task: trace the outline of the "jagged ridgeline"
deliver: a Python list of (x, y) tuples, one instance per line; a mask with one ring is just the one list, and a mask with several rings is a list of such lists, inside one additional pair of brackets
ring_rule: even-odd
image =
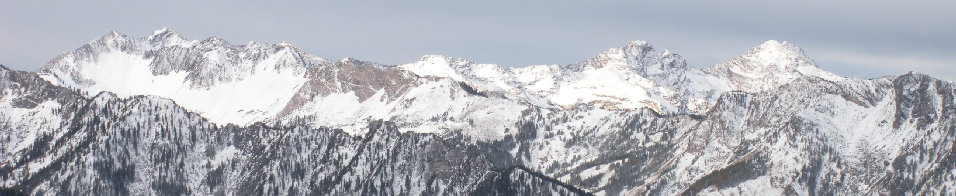
[(140, 39), (112, 32), (72, 51), (61, 54), (37, 72), (16, 71), (0, 66), (0, 189), (2, 195), (452, 195), (662, 195), (734, 194), (753, 195), (901, 195), (951, 195), (956, 191), (956, 105), (956, 85), (917, 73), (869, 79), (842, 77), (823, 70), (799, 48), (787, 42), (768, 41), (724, 63), (706, 68), (688, 66), (680, 56), (639, 41), (605, 51), (591, 59), (574, 64), (503, 67), (432, 54), (409, 64), (385, 65), (348, 58), (336, 62), (310, 55), (287, 43), (269, 44), (252, 42), (238, 46), (217, 38), (190, 40), (164, 28)]

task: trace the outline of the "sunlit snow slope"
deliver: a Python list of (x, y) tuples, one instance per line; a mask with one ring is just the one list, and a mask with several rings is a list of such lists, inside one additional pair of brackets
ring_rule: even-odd
[[(186, 40), (167, 29), (161, 29), (144, 38), (134, 38), (112, 32), (74, 51), (65, 53), (53, 60), (40, 72), (41, 77), (55, 84), (84, 91), (89, 97), (105, 90), (123, 97), (138, 95), (153, 95), (171, 99), (186, 108), (197, 112), (216, 123), (246, 125), (257, 122), (307, 117), (316, 118), (315, 126), (358, 126), (369, 120), (397, 120), (420, 125), (414, 130), (430, 132), (461, 128), (461, 122), (447, 121), (435, 124), (421, 122), (441, 115), (461, 119), (491, 119), (495, 122), (515, 122), (520, 109), (503, 114), (478, 115), (483, 106), (469, 107), (469, 105), (502, 105), (458, 95), (454, 92), (475, 93), (501, 98), (509, 108), (526, 108), (530, 106), (557, 108), (595, 107), (612, 110), (635, 110), (647, 108), (661, 114), (698, 114), (706, 111), (721, 93), (732, 91), (758, 92), (773, 89), (806, 74), (838, 82), (842, 78), (821, 70), (798, 48), (786, 42), (769, 41), (726, 63), (707, 69), (688, 67), (681, 57), (666, 50), (657, 50), (644, 41), (632, 42), (621, 48), (610, 49), (589, 60), (569, 65), (540, 65), (518, 68), (504, 68), (491, 64), (477, 64), (461, 59), (432, 55), (426, 56), (417, 62), (399, 65), (351, 65), (359, 61), (331, 62), (305, 53), (285, 43), (233, 45), (215, 37), (200, 41)], [(382, 74), (390, 83), (354, 83), (370, 74)], [(364, 88), (364, 95), (353, 94), (356, 88)], [(328, 114), (315, 113), (315, 110), (336, 111)], [(429, 101), (416, 106), (415, 99)], [(457, 87), (466, 86), (467, 92)]]
[(40, 75), (54, 84), (79, 89), (91, 96), (103, 91), (112, 92), (123, 98), (138, 95), (152, 95), (172, 99), (180, 105), (203, 114), (207, 118), (223, 124), (230, 123), (244, 125), (277, 115), (306, 80), (304, 71), (310, 62), (323, 60), (299, 53), (295, 48), (282, 44), (271, 45), (254, 43), (238, 46), (225, 43), (217, 38), (212, 38), (202, 41), (186, 41), (166, 29), (162, 29), (143, 39), (135, 39), (115, 32), (93, 41), (77, 50), (63, 54), (50, 62)]

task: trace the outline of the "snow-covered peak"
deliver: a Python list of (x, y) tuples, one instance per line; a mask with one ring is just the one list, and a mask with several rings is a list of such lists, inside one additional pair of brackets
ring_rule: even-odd
[(724, 63), (718, 64), (708, 71), (731, 82), (734, 89), (749, 92), (753, 92), (764, 91), (774, 89), (797, 78), (805, 76), (813, 76), (833, 81), (838, 80), (844, 80), (844, 78), (818, 68), (811, 58), (800, 48), (788, 42), (779, 42), (775, 40), (770, 40), (748, 51), (744, 54), (734, 58)]
[(135, 42), (135, 38), (133, 37), (117, 33), (116, 31), (111, 31), (96, 39), (90, 41), (87, 45), (91, 47), (91, 49), (98, 49), (102, 50), (104, 49), (108, 49), (129, 50), (132, 43)]
[(775, 40), (770, 40), (752, 49), (746, 54), (741, 57), (748, 58), (758, 62), (762, 62), (761, 65), (768, 66), (780, 66), (790, 68), (794, 68), (802, 66), (811, 66), (816, 67), (816, 65), (806, 54), (802, 49), (788, 42), (779, 42)]
[[(172, 99), (184, 107), (197, 112), (219, 124), (232, 123), (241, 125), (274, 118), (291, 111), (317, 97), (352, 93), (360, 101), (372, 100), (387, 101), (426, 95), (405, 95), (418, 84), (438, 82), (457, 91), (481, 97), (492, 97), (550, 108), (597, 107), (612, 110), (629, 110), (650, 109), (661, 114), (689, 111), (705, 112), (722, 93), (734, 90), (757, 91), (772, 89), (805, 75), (824, 76), (829, 79), (838, 77), (818, 69), (799, 48), (786, 42), (769, 41), (728, 62), (707, 70), (687, 66), (682, 57), (667, 50), (656, 49), (646, 41), (633, 41), (621, 47), (609, 49), (589, 60), (570, 65), (535, 66), (520, 68), (503, 68), (494, 64), (481, 64), (442, 55), (426, 55), (411, 63), (388, 66), (348, 58), (332, 62), (310, 55), (285, 42), (270, 44), (250, 42), (244, 45), (232, 45), (218, 37), (188, 41), (165, 27), (142, 39), (110, 34), (98, 41), (54, 59), (41, 73), (41, 77), (58, 85), (81, 89), (89, 95), (102, 91), (114, 92), (120, 97), (151, 95)], [(393, 85), (385, 89), (370, 84)]]
[(167, 27), (163, 27), (163, 28), (155, 31), (151, 34), (145, 38), (145, 41), (154, 46), (161, 47), (179, 46), (182, 47), (190, 47), (196, 44), (196, 41), (191, 41), (187, 40)]
[(219, 37), (213, 36), (215, 37), (210, 37), (200, 42), (204, 47), (209, 48), (222, 47), (230, 45), (227, 41)]
[(244, 125), (276, 116), (306, 81), (306, 70), (315, 65), (327, 63), (327, 61), (305, 53), (287, 44), (264, 44), (232, 45), (220, 38), (213, 37), (200, 41), (194, 40), (188, 41), (165, 27), (143, 38), (136, 38), (112, 32), (77, 49), (63, 54), (54, 59), (43, 69), (39, 71), (40, 77), (54, 84), (77, 89), (89, 96), (104, 92), (111, 92), (122, 98), (141, 95), (150, 95), (171, 99), (181, 106), (198, 113), (219, 124), (230, 123)]
[(339, 63), (354, 65), (359, 66), (370, 66), (385, 69), (395, 67), (392, 65), (385, 65), (374, 62), (357, 59), (351, 57), (347, 57), (340, 60)]
[(644, 47), (652, 47), (649, 43), (649, 42), (642, 40), (635, 40), (628, 43), (625, 48), (629, 48)]
[(132, 37), (122, 34), (119, 33), (115, 31), (110, 31), (96, 39), (90, 42), (92, 42), (105, 41), (119, 39), (133, 39)]
[(424, 63), (439, 64), (443, 64), (451, 66), (453, 64), (467, 64), (468, 62), (469, 61), (463, 59), (451, 57), (449, 57), (441, 55), (423, 55), (418, 62)]
[(105, 35), (102, 37), (118, 37), (123, 35), (114, 30), (109, 32)]
[(147, 39), (151, 39), (154, 37), (167, 34), (175, 34), (174, 32), (167, 27), (164, 27), (160, 29), (153, 32)]
[(397, 66), (398, 68), (420, 76), (447, 78), (462, 82), (479, 92), (496, 91), (540, 106), (571, 108), (578, 106), (596, 106), (601, 108), (627, 110), (648, 108), (660, 113), (669, 113), (677, 111), (675, 89), (670, 85), (678, 83), (688, 68), (682, 57), (666, 50), (657, 50), (646, 41), (633, 41), (621, 47), (608, 49), (590, 60), (565, 66), (533, 66), (521, 68), (502, 68), (493, 64), (479, 64), (460, 59), (436, 55), (427, 55), (415, 62)]
[(456, 80), (463, 81), (464, 79), (461, 74), (459, 74), (455, 67), (462, 67), (470, 62), (460, 59), (442, 56), (443, 55), (424, 55), (419, 61), (412, 63), (400, 65), (398, 66), (399, 68), (413, 73), (420, 76), (438, 77), (451, 78)]
[(581, 63), (585, 69), (590, 68), (603, 68), (608, 67), (624, 69), (633, 67), (628, 64), (628, 59), (644, 56), (649, 51), (653, 50), (653, 47), (648, 42), (639, 40), (630, 42), (626, 46), (618, 48), (612, 48), (604, 51), (588, 61)]
[(623, 47), (608, 49), (590, 60), (570, 66), (573, 69), (590, 69), (611, 68), (629, 72), (635, 72), (643, 77), (657, 77), (660, 75), (667, 75), (682, 72), (686, 67), (686, 63), (682, 57), (667, 50), (657, 50), (649, 42), (637, 40), (629, 43)]
[(284, 41), (279, 41), (281, 42), (277, 43), (278, 46), (285, 47), (293, 47), (292, 45)]

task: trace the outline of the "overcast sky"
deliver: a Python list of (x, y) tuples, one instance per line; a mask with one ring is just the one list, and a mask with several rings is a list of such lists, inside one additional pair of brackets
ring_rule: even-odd
[(867, 78), (901, 74), (913, 70), (948, 80), (956, 80), (956, 1), (769, 1), (658, 1), (644, 2), (622, 1), (379, 1), (296, 2), (286, 1), (252, 1), (248, 2), (203, 0), (191, 1), (0, 1), (0, 63), (19, 70), (36, 70), (60, 53), (74, 49), (112, 30), (137, 37), (142, 37), (165, 26), (191, 40), (217, 36), (236, 44), (286, 41), (316, 56), (336, 60), (349, 57), (389, 64), (412, 62), (427, 54), (438, 54), (505, 66), (524, 66), (536, 64), (568, 64), (588, 59), (608, 48), (620, 47), (633, 40), (645, 40), (662, 49), (668, 49), (685, 57), (691, 66), (708, 67), (732, 58), (767, 40), (789, 41), (803, 48), (824, 69), (843, 75)]

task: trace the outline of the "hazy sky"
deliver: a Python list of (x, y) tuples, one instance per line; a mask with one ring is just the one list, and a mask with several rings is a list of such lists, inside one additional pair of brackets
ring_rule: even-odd
[(197, 1), (0, 1), (0, 63), (21, 70), (36, 70), (61, 52), (72, 50), (112, 30), (136, 37), (143, 37), (162, 27), (168, 27), (190, 40), (217, 36), (236, 44), (286, 41), (316, 56), (335, 60), (348, 57), (390, 64), (412, 62), (427, 54), (439, 54), (506, 66), (525, 66), (535, 64), (567, 64), (589, 59), (607, 48), (620, 47), (633, 40), (646, 40), (658, 48), (668, 49), (685, 57), (691, 66), (708, 67), (734, 57), (767, 40), (789, 41), (803, 48), (822, 68), (839, 74), (866, 78), (902, 74), (911, 70), (950, 80), (956, 80), (956, 1), (746, 1), (651, 1), (647, 2), (625, 1), (344, 1), (325, 2), (253, 1), (248, 2), (204, 0)]

